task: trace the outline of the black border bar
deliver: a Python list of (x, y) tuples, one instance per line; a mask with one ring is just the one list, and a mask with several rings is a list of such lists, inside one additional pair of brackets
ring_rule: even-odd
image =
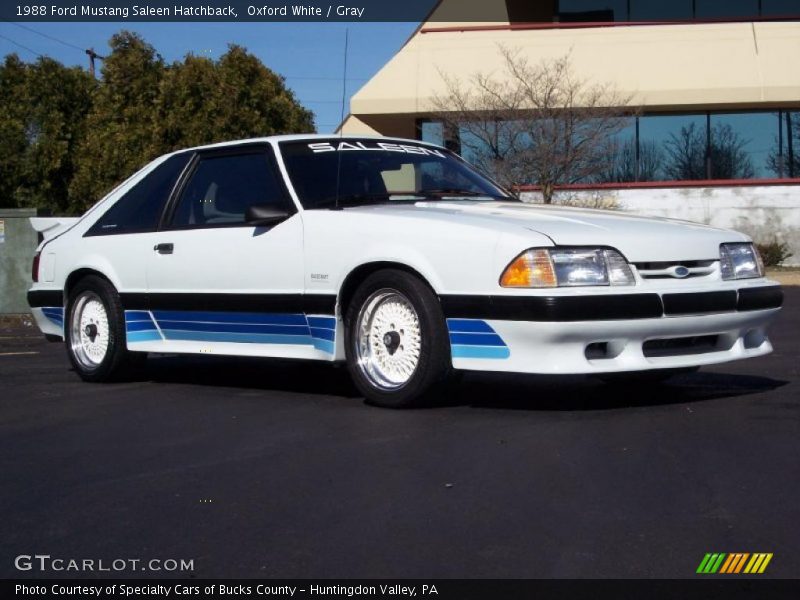
[[(697, 600), (737, 600), (741, 598), (766, 598), (778, 600), (800, 597), (800, 579), (770, 579), (763, 575), (736, 575), (728, 577), (701, 575), (689, 572), (684, 579), (448, 579), (349, 579), (292, 580), (274, 579), (153, 579), (127, 580), (110, 578), (94, 579), (51, 579), (3, 580), (4, 597), (31, 598), (184, 598), (244, 598), (351, 600), (399, 600), (405, 598), (432, 600), (515, 600), (526, 598), (546, 599), (595, 600), (599, 598), (612, 598), (616, 600), (666, 599)], [(83, 593), (61, 594), (58, 589), (93, 588)], [(409, 593), (386, 593), (389, 585), (396, 589), (414, 590), (414, 597)], [(17, 586), (38, 587), (41, 591), (36, 594), (25, 593)], [(311, 593), (312, 586), (326, 589), (326, 593)], [(139, 588), (139, 593), (124, 593), (130, 588)], [(291, 588), (293, 593), (275, 593), (280, 590)], [(266, 595), (264, 587), (274, 591)]]

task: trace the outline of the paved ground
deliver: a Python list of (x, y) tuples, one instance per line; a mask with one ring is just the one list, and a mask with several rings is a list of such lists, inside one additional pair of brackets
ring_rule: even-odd
[(343, 371), (314, 365), (159, 358), (150, 361), (147, 381), (114, 385), (85, 385), (69, 370), (62, 346), (44, 342), (28, 329), (0, 332), (0, 548), (0, 576), (15, 576), (13, 556), (40, 553), (67, 558), (194, 558), (196, 577), (691, 577), (705, 552), (774, 552), (768, 576), (800, 576), (800, 378), (798, 371), (800, 288), (787, 289), (787, 305), (772, 335), (777, 351), (769, 357), (707, 369), (663, 387), (615, 390), (582, 378), (560, 379), (468, 377), (455, 395), (438, 408), (401, 412), (369, 408), (356, 396)]

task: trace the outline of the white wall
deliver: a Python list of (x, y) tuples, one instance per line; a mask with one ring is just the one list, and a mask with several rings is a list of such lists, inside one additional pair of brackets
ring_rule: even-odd
[[(602, 208), (612, 206), (637, 214), (682, 219), (745, 232), (758, 242), (765, 243), (775, 239), (788, 243), (793, 256), (783, 262), (784, 266), (800, 266), (800, 185), (772, 185), (762, 186), (648, 189), (644, 188), (563, 193), (554, 201)], [(536, 202), (538, 194), (531, 192), (526, 192), (522, 194), (523, 200)]]

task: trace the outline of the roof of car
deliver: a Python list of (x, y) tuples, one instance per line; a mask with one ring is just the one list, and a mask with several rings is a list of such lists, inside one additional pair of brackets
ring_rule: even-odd
[(404, 138), (382, 136), (376, 135), (342, 135), (330, 133), (332, 134), (289, 134), (261, 137), (248, 138), (228, 141), (180, 149), (173, 152), (173, 154), (182, 152), (225, 147), (249, 143), (256, 143), (261, 142), (266, 143), (309, 140), (356, 139), (384, 140), (388, 141), (419, 144), (437, 146), (428, 142)]

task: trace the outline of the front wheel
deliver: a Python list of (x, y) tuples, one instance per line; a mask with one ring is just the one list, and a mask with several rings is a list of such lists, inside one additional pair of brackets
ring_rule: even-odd
[(65, 330), (67, 353), (73, 368), (83, 380), (93, 382), (116, 380), (129, 376), (146, 358), (146, 354), (128, 352), (126, 346), (125, 319), (119, 296), (115, 288), (106, 280), (96, 276), (88, 276), (78, 282), (70, 292)]
[(346, 352), (348, 367), (354, 382), (370, 403), (383, 407), (402, 408), (420, 404), (431, 399), (442, 387), (452, 371), (448, 331), (438, 298), (427, 285), (415, 276), (400, 270), (388, 269), (371, 274), (359, 287), (350, 303), (345, 317), (346, 329)]

